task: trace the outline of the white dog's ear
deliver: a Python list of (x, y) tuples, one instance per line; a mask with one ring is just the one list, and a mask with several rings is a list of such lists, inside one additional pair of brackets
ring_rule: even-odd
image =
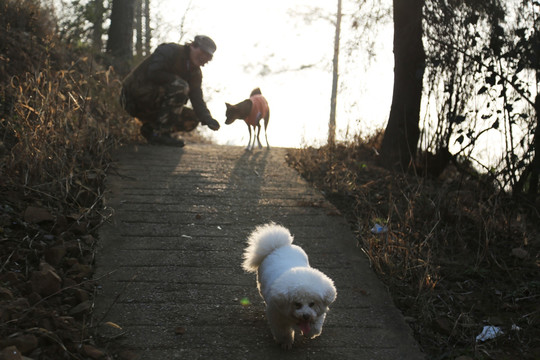
[(288, 305), (290, 301), (290, 297), (288, 292), (284, 291), (277, 291), (273, 293), (272, 298), (272, 302), (273, 302), (277, 305), (282, 308), (287, 305)]
[(335, 301), (337, 294), (337, 292), (334, 286), (329, 286), (325, 291), (323, 295), (322, 302), (323, 302), (325, 306), (329, 306), (331, 303)]

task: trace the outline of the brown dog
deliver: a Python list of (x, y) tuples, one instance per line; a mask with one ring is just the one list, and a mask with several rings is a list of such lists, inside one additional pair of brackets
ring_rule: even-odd
[(251, 93), (249, 98), (235, 105), (232, 105), (226, 102), (226, 119), (225, 124), (232, 124), (237, 119), (242, 119), (247, 123), (249, 134), (249, 141), (246, 150), (252, 150), (255, 143), (255, 134), (253, 135), (253, 144), (251, 140), (252, 135), (251, 126), (253, 130), (257, 129), (256, 138), (257, 139), (259, 148), (263, 148), (259, 138), (261, 127), (260, 120), (264, 119), (265, 138), (268, 149), (269, 145), (267, 137), (267, 130), (270, 114), (268, 103), (262, 94), (259, 88), (255, 88)]

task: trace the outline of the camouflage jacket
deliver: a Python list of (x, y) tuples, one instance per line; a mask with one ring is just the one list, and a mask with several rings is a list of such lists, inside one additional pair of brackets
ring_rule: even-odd
[[(202, 73), (200, 67), (194, 67), (190, 62), (189, 57), (190, 49), (189, 45), (179, 45), (175, 43), (163, 43), (157, 47), (155, 51), (135, 68), (131, 72), (123, 81), (123, 89), (129, 101), (133, 101), (137, 109), (136, 112), (151, 113), (159, 111), (159, 99), (166, 90), (167, 85), (171, 83), (178, 77), (186, 81), (189, 85), (189, 99), (198, 118), (204, 123), (212, 117), (203, 98), (201, 86), (202, 82)], [(136, 113), (131, 115), (138, 116)]]

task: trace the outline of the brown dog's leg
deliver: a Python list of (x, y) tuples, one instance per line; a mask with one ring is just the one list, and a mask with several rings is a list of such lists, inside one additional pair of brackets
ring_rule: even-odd
[(262, 147), (262, 145), (259, 138), (260, 133), (261, 129), (260, 123), (256, 126), (257, 130), (257, 136), (256, 134), (259, 149), (263, 148)]
[(251, 151), (252, 149), (251, 144), (251, 140), (252, 134), (251, 127), (250, 125), (246, 123), (247, 127), (248, 127), (249, 135), (248, 146), (247, 144), (246, 150)]
[(267, 128), (269, 121), (270, 114), (270, 110), (269, 109), (265, 117), (264, 118), (264, 122), (265, 138), (267, 146), (267, 148), (270, 148), (269, 143), (267, 137)]

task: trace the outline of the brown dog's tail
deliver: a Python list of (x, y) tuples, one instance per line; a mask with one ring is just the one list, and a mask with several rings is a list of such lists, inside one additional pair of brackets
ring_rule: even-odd
[(262, 95), (260, 88), (256, 88), (254, 89), (253, 89), (250, 95), (250, 97), (254, 95)]

